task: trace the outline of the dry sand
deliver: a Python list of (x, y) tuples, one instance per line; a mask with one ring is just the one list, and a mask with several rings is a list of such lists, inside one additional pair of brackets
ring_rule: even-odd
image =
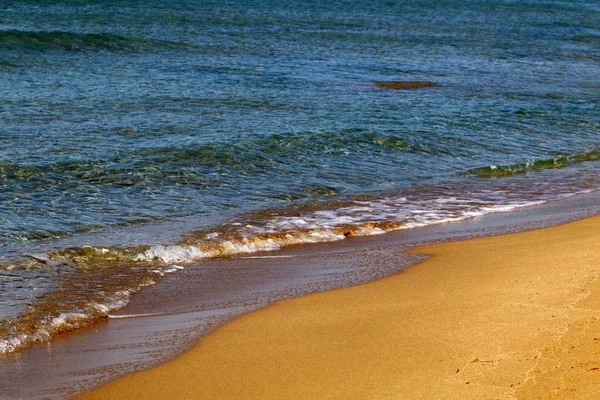
[(355, 287), (314, 294), (281, 302), (228, 323), (200, 341), (196, 347), (178, 358), (153, 369), (126, 376), (80, 398), (87, 399), (495, 399), (600, 398), (600, 217), (594, 217), (566, 225), (527, 232), (416, 248), (411, 252), (431, 254), (431, 258), (392, 277)]

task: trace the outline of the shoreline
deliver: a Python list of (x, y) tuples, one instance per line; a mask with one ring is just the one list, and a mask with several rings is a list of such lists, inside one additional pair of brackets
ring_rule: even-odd
[(78, 397), (82, 399), (110, 398), (366, 398), (587, 398), (599, 392), (595, 384), (600, 365), (600, 339), (592, 327), (600, 322), (600, 215), (563, 225), (518, 233), (424, 246), (411, 250), (409, 254), (432, 255), (428, 259), (395, 275), (358, 286), (323, 292), (281, 301), (221, 326), (183, 355), (156, 368), (126, 376), (96, 390)]
[(178, 273), (165, 276), (158, 284), (147, 288), (133, 297), (129, 304), (116, 315), (152, 313), (164, 315), (136, 318), (110, 319), (93, 327), (62, 336), (51, 342), (38, 344), (26, 350), (0, 360), (0, 373), (9, 378), (3, 388), (9, 398), (66, 398), (86, 391), (124, 375), (156, 366), (183, 353), (217, 327), (276, 301), (321, 291), (354, 286), (395, 274), (419, 260), (418, 256), (405, 254), (405, 250), (419, 245), (501, 234), (562, 224), (600, 213), (600, 193), (593, 193), (505, 213), (497, 213), (461, 222), (393, 232), (383, 235), (354, 238), (338, 242), (289, 247), (274, 253), (268, 252), (217, 260), (208, 260)]

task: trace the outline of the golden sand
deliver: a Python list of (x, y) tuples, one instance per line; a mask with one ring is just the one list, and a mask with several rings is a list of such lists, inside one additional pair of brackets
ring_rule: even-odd
[(355, 287), (315, 294), (280, 302), (227, 324), (201, 340), (195, 348), (176, 359), (153, 369), (127, 376), (81, 397), (85, 399), (472, 399), (555, 399), (600, 398), (600, 216), (562, 226), (509, 235), (421, 247), (411, 252), (431, 254), (432, 258), (395, 276)]

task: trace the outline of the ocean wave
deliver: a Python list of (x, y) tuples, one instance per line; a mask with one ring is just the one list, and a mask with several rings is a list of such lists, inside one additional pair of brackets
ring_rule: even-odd
[[(497, 212), (504, 212), (543, 203), (557, 197), (549, 195), (530, 200), (520, 199), (507, 190), (471, 192), (468, 197), (433, 188), (431, 194), (419, 198), (393, 197), (324, 202), (301, 208), (293, 207), (289, 209), (265, 211), (243, 215), (212, 229), (189, 232), (180, 243), (126, 248), (82, 247), (50, 252), (50, 260), (65, 260), (65, 265), (75, 265), (93, 268), (97, 264), (122, 262), (171, 264), (176, 263), (186, 264), (209, 258), (224, 257), (266, 251), (274, 251), (290, 245), (337, 241), (356, 236), (376, 235), (392, 231), (460, 221)], [(564, 194), (558, 197), (564, 197), (572, 194)]]
[(597, 45), (600, 44), (600, 35), (576, 35), (571, 37), (571, 40), (579, 42), (584, 42), (593, 44)]
[(483, 177), (502, 177), (525, 173), (531, 171), (550, 169), (557, 169), (566, 167), (570, 164), (596, 160), (600, 159), (600, 150), (593, 150), (587, 152), (571, 155), (561, 155), (553, 158), (532, 160), (524, 163), (518, 163), (510, 165), (503, 165), (497, 166), (493, 165), (482, 167), (474, 168), (464, 172), (460, 175), (471, 175)]
[(184, 44), (161, 40), (127, 37), (112, 34), (98, 33), (78, 33), (62, 31), (36, 31), (4, 30), (0, 32), (0, 49), (17, 50), (56, 51), (56, 50), (65, 51), (82, 52), (96, 50), (102, 50), (114, 52), (139, 52), (151, 49), (185, 48)]
[[(365, 184), (371, 176), (375, 179), (387, 179), (379, 173), (381, 168), (394, 168), (395, 152), (415, 154), (414, 163), (433, 150), (430, 146), (394, 135), (356, 129), (340, 131), (247, 137), (235, 144), (227, 143), (181, 147), (170, 146), (134, 151), (124, 151), (102, 160), (73, 160), (30, 165), (0, 160), (0, 178), (6, 198), (15, 198), (14, 205), (7, 201), (6, 212), (19, 212), (28, 205), (27, 193), (34, 193), (49, 204), (64, 193), (75, 193), (68, 201), (75, 206), (81, 204), (92, 192), (97, 199), (119, 193), (136, 196), (144, 203), (148, 198), (147, 193), (169, 193), (174, 186), (179, 191), (187, 187), (191, 196), (237, 196), (241, 190), (262, 201), (297, 203), (313, 200), (325, 200), (344, 197), (355, 186)], [(1, 239), (5, 241), (42, 241), (84, 232), (97, 231), (119, 226), (138, 225), (181, 216), (169, 214), (167, 210), (160, 214), (153, 215), (144, 210), (124, 214), (118, 203), (114, 208), (115, 218), (108, 215), (104, 202), (98, 201), (93, 204), (107, 217), (89, 224), (72, 221), (70, 215), (56, 223), (50, 220), (47, 225), (5, 226)], [(507, 177), (532, 171), (563, 168), (572, 164), (600, 159), (600, 150), (586, 152), (507, 165), (479, 167), (458, 172), (460, 176), (485, 177)], [(354, 155), (360, 159), (373, 155), (373, 163), (361, 165), (360, 174), (343, 173), (344, 164), (351, 164)], [(182, 214), (199, 214), (202, 203), (186, 202)], [(314, 176), (315, 165), (328, 165), (322, 175)], [(297, 176), (311, 173), (310, 179), (301, 182)], [(87, 204), (85, 210), (79, 209), (82, 214), (89, 213), (93, 206)], [(72, 208), (65, 208), (65, 212), (72, 214)], [(163, 203), (159, 207), (167, 208)]]
[[(0, 178), (9, 184), (32, 186), (37, 189), (48, 186), (54, 188), (67, 185), (70, 189), (87, 186), (148, 187), (155, 188), (173, 184), (204, 188), (217, 187), (241, 174), (249, 174), (259, 179), (266, 173), (275, 174), (279, 177), (294, 176), (314, 167), (315, 163), (341, 162), (353, 154), (361, 156), (368, 154), (379, 155), (383, 151), (410, 153), (428, 153), (427, 149), (418, 143), (397, 136), (370, 131), (352, 130), (343, 130), (332, 132), (305, 132), (296, 134), (261, 136), (255, 135), (241, 139), (237, 144), (221, 143), (206, 145), (193, 145), (184, 147), (170, 146), (142, 149), (131, 152), (124, 151), (102, 160), (90, 160), (60, 161), (47, 164), (37, 163), (31, 165), (0, 160)], [(274, 198), (284, 199), (288, 197), (292, 199), (311, 198), (339, 193), (344, 189), (325, 185), (314, 184), (301, 188), (295, 187), (292, 193), (271, 192)]]

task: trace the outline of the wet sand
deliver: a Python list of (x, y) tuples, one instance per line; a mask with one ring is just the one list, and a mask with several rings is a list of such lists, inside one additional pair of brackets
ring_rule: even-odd
[(223, 325), (183, 355), (156, 368), (126, 376), (80, 398), (86, 399), (154, 398), (253, 399), (280, 398), (314, 399), (333, 398), (352, 399), (415, 398), (466, 399), (597, 398), (600, 394), (600, 282), (600, 216), (556, 227), (414, 248), (410, 253), (432, 257), (393, 276), (355, 287), (333, 290), (279, 302)]

